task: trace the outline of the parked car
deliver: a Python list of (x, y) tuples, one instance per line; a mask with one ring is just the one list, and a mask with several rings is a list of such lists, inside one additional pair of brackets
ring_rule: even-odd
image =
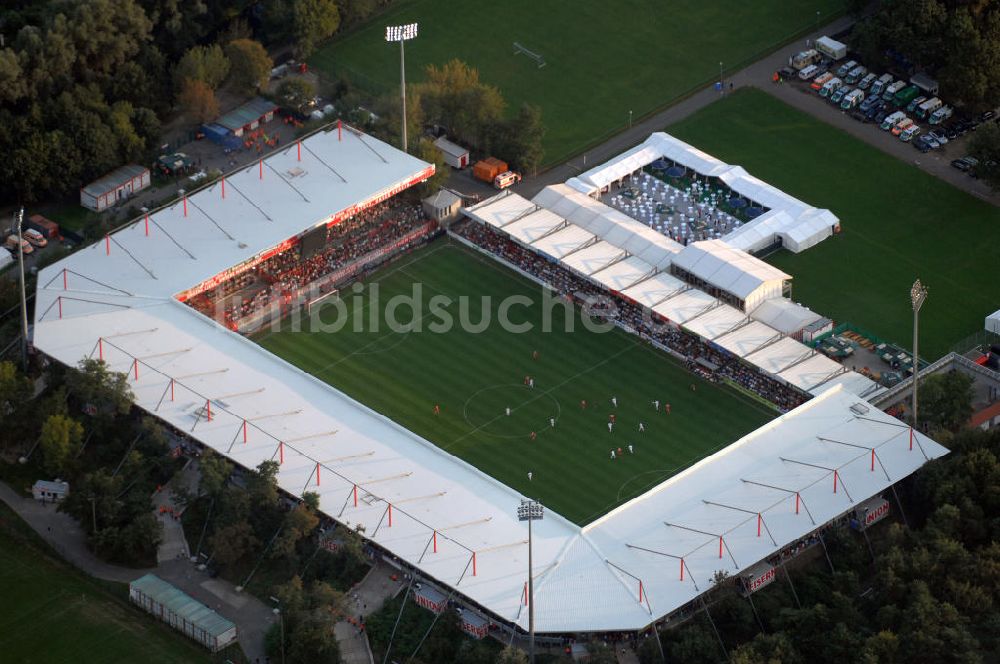
[[(10, 251), (16, 255), (18, 244), (18, 239), (16, 235), (12, 234), (6, 238), (5, 247)], [(22, 253), (26, 255), (33, 253), (34, 249), (30, 243), (25, 239), (21, 239), (20, 244)]]
[(994, 118), (995, 114), (994, 110), (988, 110), (980, 114), (979, 118), (978, 118), (980, 122), (985, 122), (989, 120)]
[(928, 132), (927, 137), (932, 138), (937, 141), (939, 145), (943, 145), (948, 144), (949, 140), (943, 132), (939, 129)]
[(830, 96), (829, 100), (834, 104), (839, 104), (847, 93), (851, 91), (851, 86), (845, 85), (839, 88), (834, 92)]
[(906, 87), (906, 82), (902, 80), (899, 80), (887, 86), (883, 91), (882, 96), (883, 100), (888, 102), (893, 99), (898, 92)]
[(829, 96), (843, 85), (841, 79), (836, 77), (833, 77), (824, 84), (819, 90), (819, 96), (826, 99)]
[(955, 159), (950, 162), (953, 167), (963, 172), (967, 172), (971, 166), (963, 159)]
[(908, 142), (919, 134), (920, 134), (922, 130), (920, 126), (914, 123), (912, 123), (905, 129), (900, 133), (900, 140), (904, 142)]
[(778, 71), (779, 77), (783, 80), (791, 80), (797, 75), (797, 71), (791, 67), (787, 66), (782, 66)]
[(798, 72), (798, 76), (801, 80), (806, 81), (812, 79), (820, 73), (819, 68), (815, 65), (808, 65)]
[(814, 79), (810, 85), (813, 90), (820, 90), (824, 87), (826, 83), (835, 78), (833, 74), (829, 72), (827, 72), (818, 76)]
[(860, 65), (850, 71), (844, 79), (847, 83), (852, 85), (856, 83), (867, 74), (867, 69)]
[(904, 118), (902, 119), (893, 126), (890, 131), (891, 131), (892, 135), (897, 136), (901, 135), (905, 131), (915, 124), (912, 120), (904, 116)]
[(836, 72), (839, 77), (844, 78), (849, 72), (855, 68), (859, 64), (854, 60), (849, 60), (841, 65)]
[(869, 73), (865, 76), (864, 76), (858, 84), (858, 87), (863, 90), (867, 90), (875, 81), (877, 77), (875, 73)]
[(871, 92), (872, 95), (881, 95), (887, 86), (891, 84), (893, 80), (893, 76), (890, 74), (884, 74), (876, 80), (872, 85)]
[(868, 121), (867, 115), (859, 110), (855, 110), (851, 112), (850, 117), (853, 119), (863, 123)]
[(842, 110), (849, 110), (857, 106), (862, 103), (865, 97), (864, 91), (856, 88), (845, 95), (842, 100), (840, 106)]
[(927, 153), (932, 149), (926, 140), (926, 136), (918, 136), (912, 143), (915, 149), (917, 149), (922, 153)]
[(943, 129), (945, 136), (950, 140), (954, 140), (958, 137), (958, 133), (952, 127), (948, 127)]
[(906, 106), (906, 111), (911, 113), (915, 111), (923, 102), (927, 100), (927, 96), (918, 96), (910, 101)]
[(936, 149), (942, 146), (940, 144), (931, 134), (926, 134), (921, 136), (920, 137), (921, 141), (927, 145), (932, 149)]
[(881, 126), (886, 118), (889, 117), (890, 113), (888, 110), (883, 107), (875, 114), (874, 122), (881, 127)]
[(47, 246), (47, 240), (41, 233), (34, 229), (29, 228), (24, 230), (22, 233), (22, 238), (26, 240), (35, 247), (40, 248)]
[(932, 113), (929, 120), (930, 124), (935, 125), (940, 124), (951, 117), (953, 113), (952, 107), (944, 106)]
[(888, 131), (894, 128), (899, 122), (903, 121), (906, 117), (904, 113), (900, 111), (895, 111), (884, 118), (880, 125), (882, 130)]

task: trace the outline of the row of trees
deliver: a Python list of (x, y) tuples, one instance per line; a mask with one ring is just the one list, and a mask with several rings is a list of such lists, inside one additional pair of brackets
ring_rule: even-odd
[[(425, 126), (433, 124), (442, 127), (453, 140), (473, 147), (483, 154), (501, 157), (517, 170), (531, 174), (541, 165), (544, 154), (542, 142), (545, 132), (540, 107), (526, 103), (508, 118), (507, 105), (499, 89), (480, 80), (479, 71), (456, 58), (440, 66), (428, 65), (425, 81), (409, 86), (407, 92), (407, 131), (410, 136), (420, 136)], [(401, 125), (401, 111), (398, 93), (383, 96), (378, 102), (377, 111), (381, 118), (375, 130), (391, 139), (398, 139)]]
[(163, 428), (152, 419), (131, 416), (132, 394), (124, 374), (109, 372), (103, 362), (86, 359), (75, 370), (51, 366), (44, 379), (52, 387), (31, 402), (35, 385), (10, 362), (0, 362), (0, 422), (3, 426), (4, 446), (13, 458), (27, 457), (28, 464), (19, 478), (61, 478), (70, 482), (71, 493), (58, 507), (80, 521), (92, 550), (104, 560), (132, 566), (154, 565), (162, 531), (153, 511), (152, 496), (158, 486), (168, 481), (176, 468)]
[(297, 55), (304, 58), (342, 25), (362, 21), (388, 4), (380, 0), (271, 0), (265, 3), (246, 0), (89, 0), (83, 3), (58, 0), (19, 3), (0, 11), (0, 30), (7, 46), (0, 47), (0, 155), (0, 197), (28, 203), (75, 193), (81, 185), (128, 161), (146, 161), (161, 142), (161, 124), (178, 103), (196, 123), (214, 118), (219, 110), (214, 92), (225, 82), (242, 95), (267, 82), (272, 63), (260, 41), (277, 47), (291, 42)]
[[(267, 601), (272, 596), (279, 598), (284, 622), (284, 647), (290, 662), (336, 662), (340, 660), (332, 627), (344, 614), (343, 593), (362, 577), (368, 566), (362, 551), (361, 537), (346, 529), (337, 529), (338, 552), (333, 554), (320, 544), (319, 496), (314, 493), (304, 493), (302, 502), (289, 508), (282, 498), (277, 485), (278, 462), (267, 460), (243, 477), (242, 486), (232, 483), (234, 466), (222, 456), (207, 451), (200, 459), (201, 479), (197, 498), (190, 496), (183, 524), (192, 547), (201, 547), (221, 575)], [(282, 646), (280, 626), (276, 625), (268, 635), (267, 648), (272, 657), (277, 658)]]
[[(938, 77), (943, 95), (952, 102), (973, 110), (993, 109), (1000, 101), (1000, 0), (979, 0), (975, 2), (952, 0), (879, 0), (872, 12), (861, 17), (851, 34), (851, 45), (871, 66), (880, 65), (931, 71)], [(855, 2), (855, 9), (862, 9), (867, 3)]]

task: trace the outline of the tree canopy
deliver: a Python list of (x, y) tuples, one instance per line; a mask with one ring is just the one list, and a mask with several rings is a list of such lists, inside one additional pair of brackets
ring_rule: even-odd
[(869, 66), (883, 65), (904, 72), (912, 69), (929, 71), (938, 77), (942, 95), (954, 103), (975, 110), (995, 107), (1000, 100), (1000, 2), (985, 0), (970, 3), (947, 0), (882, 0), (874, 5), (874, 11), (860, 18), (851, 35), (851, 46), (860, 52)]

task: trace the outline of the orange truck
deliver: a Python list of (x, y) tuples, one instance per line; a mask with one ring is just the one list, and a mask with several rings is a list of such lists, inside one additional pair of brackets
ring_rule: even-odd
[(489, 157), (476, 163), (473, 168), (473, 176), (477, 179), (481, 180), (490, 184), (494, 184), (496, 177), (508, 171), (508, 165), (504, 162), (493, 157)]

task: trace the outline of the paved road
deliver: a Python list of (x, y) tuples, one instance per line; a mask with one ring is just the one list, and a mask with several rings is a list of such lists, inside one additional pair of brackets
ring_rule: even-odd
[[(346, 611), (352, 615), (363, 619), (381, 608), (386, 600), (398, 593), (404, 585), (400, 580), (394, 580), (391, 576), (399, 574), (395, 569), (383, 563), (378, 563), (369, 572), (348, 594)], [(367, 637), (353, 622), (341, 621), (336, 624), (335, 629), (342, 661), (346, 664), (373, 664), (373, 659)]]

